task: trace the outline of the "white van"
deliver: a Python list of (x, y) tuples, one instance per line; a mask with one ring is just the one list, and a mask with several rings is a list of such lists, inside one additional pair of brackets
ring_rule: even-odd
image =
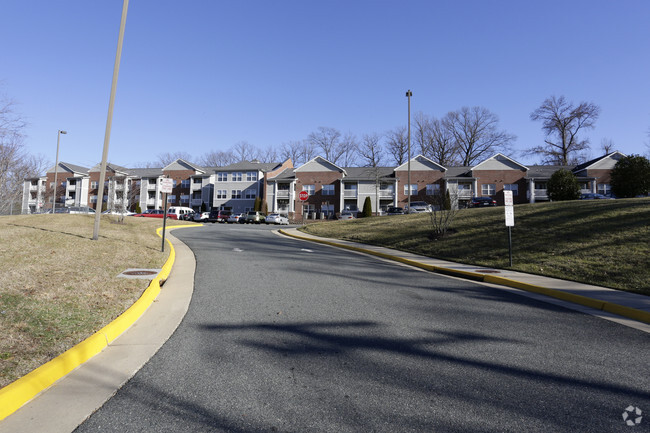
[(180, 220), (182, 215), (192, 214), (195, 212), (192, 208), (186, 207), (176, 206), (172, 206), (174, 207), (169, 207), (167, 211), (167, 216), (173, 218), (171, 219), (175, 219)]

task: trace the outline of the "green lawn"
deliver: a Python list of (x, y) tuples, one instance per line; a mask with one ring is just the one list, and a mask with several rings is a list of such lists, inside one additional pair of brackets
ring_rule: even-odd
[[(526, 272), (582, 282), (650, 295), (650, 198), (615, 200), (592, 200), (515, 205), (515, 225), (512, 229), (513, 247), (513, 269)], [(503, 207), (466, 209), (459, 210), (451, 226), (453, 232), (442, 239), (433, 239), (430, 214), (375, 217), (348, 221), (335, 221), (309, 224), (300, 229), (312, 234), (382, 246), (448, 260), (497, 268), (507, 268), (509, 264), (507, 231), (505, 224)]]

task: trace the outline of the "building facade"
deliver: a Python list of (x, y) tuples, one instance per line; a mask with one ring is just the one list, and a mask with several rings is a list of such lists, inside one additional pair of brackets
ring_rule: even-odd
[[(409, 200), (430, 202), (448, 192), (454, 206), (463, 207), (473, 198), (479, 196), (493, 197), (502, 206), (504, 191), (512, 191), (515, 204), (548, 201), (547, 183), (553, 173), (560, 169), (569, 169), (577, 176), (582, 192), (610, 194), (610, 173), (617, 161), (625, 156), (619, 152), (614, 152), (576, 166), (527, 166), (499, 153), (471, 167), (444, 167), (420, 154), (399, 167), (340, 167), (319, 156), (296, 168), (290, 159), (280, 163), (262, 163), (258, 161), (246, 161), (222, 167), (201, 167), (179, 159), (162, 168), (126, 168), (111, 164), (107, 164), (103, 198), (98, 198), (100, 165), (88, 169), (63, 162), (57, 168), (56, 206), (87, 206), (94, 209), (127, 210), (163, 209), (165, 197), (161, 190), (161, 181), (165, 178), (173, 178), (173, 191), (167, 195), (168, 205), (187, 206), (199, 211), (217, 209), (241, 213), (253, 210), (257, 199), (264, 203), (269, 212), (283, 213), (294, 220), (331, 218), (343, 211), (359, 212), (369, 197), (374, 213), (382, 214), (390, 207), (405, 207)], [(40, 213), (51, 209), (54, 195), (54, 167), (44, 177), (24, 179), (22, 213)], [(299, 199), (301, 191), (306, 191), (306, 200)]]

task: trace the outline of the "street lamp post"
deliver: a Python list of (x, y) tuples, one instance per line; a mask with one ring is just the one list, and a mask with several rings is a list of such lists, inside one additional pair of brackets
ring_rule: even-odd
[(407, 135), (408, 159), (407, 163), (408, 171), (408, 187), (407, 204), (408, 212), (411, 213), (411, 207), (410, 209), (411, 201), (411, 120), (410, 122), (411, 114), (410, 115), (411, 107), (411, 101), (412, 93), (409, 89), (406, 93), (406, 97), (408, 98), (408, 131)]
[(67, 134), (67, 132), (62, 130), (58, 130), (57, 139), (57, 144), (56, 157), (55, 168), (54, 181), (53, 196), (52, 213), (54, 214), (55, 213), (56, 201), (57, 183), (58, 165), (59, 147), (60, 139), (60, 135), (63, 134)]

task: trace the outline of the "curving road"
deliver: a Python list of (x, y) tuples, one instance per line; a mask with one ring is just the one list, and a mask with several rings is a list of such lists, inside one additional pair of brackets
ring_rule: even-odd
[[(611, 432), (650, 431), (650, 335), (615, 323), (472, 282), (444, 277), (358, 254), (278, 236), (267, 226), (211, 225), (174, 233), (196, 253), (195, 293), (184, 321), (166, 344), (119, 392), (75, 431), (82, 432), (545, 432)], [(630, 404), (643, 410), (643, 419), (633, 428), (627, 426), (621, 415)]]

